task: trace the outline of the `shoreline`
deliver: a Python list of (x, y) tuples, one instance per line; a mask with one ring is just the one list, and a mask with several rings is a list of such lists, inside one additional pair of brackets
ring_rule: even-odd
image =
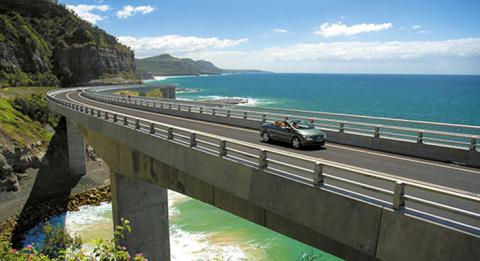
[(39, 223), (46, 220), (51, 217), (69, 211), (78, 211), (80, 206), (91, 205), (99, 205), (103, 202), (111, 202), (111, 194), (110, 185), (106, 185), (86, 190), (87, 191), (80, 192), (68, 197), (67, 199), (54, 199), (48, 200), (34, 206), (24, 209), (20, 215), (11, 216), (0, 223), (0, 240), (9, 241), (15, 246), (19, 246), (24, 239), (25, 234)]

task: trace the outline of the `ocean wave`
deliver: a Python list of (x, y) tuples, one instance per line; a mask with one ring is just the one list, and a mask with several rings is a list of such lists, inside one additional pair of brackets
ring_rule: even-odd
[(188, 97), (177, 97), (177, 100), (192, 101), (210, 101), (214, 102), (217, 101), (219, 102), (229, 100), (234, 100), (245, 101), (245, 103), (240, 103), (236, 105), (242, 106), (240, 105), (249, 106), (262, 106), (272, 104), (276, 102), (270, 99), (256, 98), (249, 97), (231, 96), (207, 95), (198, 95), (200, 96)]
[(170, 230), (171, 238), (171, 260), (213, 260), (215, 259), (236, 261), (237, 260), (247, 260), (246, 254), (244, 252), (240, 247), (230, 244), (211, 244), (208, 240), (208, 233), (193, 233), (187, 232), (180, 227), (182, 226), (171, 225), (171, 232)]
[[(168, 193), (170, 226), (170, 234), (171, 260), (212, 260), (217, 259), (234, 261), (247, 260), (249, 255), (246, 251), (250, 252), (253, 244), (233, 240), (225, 240), (225, 235), (219, 234), (215, 232), (192, 232), (184, 230), (184, 225), (180, 224), (175, 224), (175, 218), (182, 214), (175, 206), (192, 199), (182, 194), (169, 190)], [(69, 234), (81, 236), (84, 242), (83, 249), (85, 253), (92, 253), (95, 246), (93, 239), (103, 238), (110, 239), (113, 237), (112, 226), (111, 203), (102, 203), (98, 206), (84, 206), (80, 207), (80, 211), (71, 211), (57, 216), (51, 217), (48, 221), (54, 226), (58, 225), (65, 228)], [(26, 234), (24, 244), (25, 245), (34, 243), (37, 247), (41, 248), (45, 236), (43, 232), (44, 223), (42, 222)]]

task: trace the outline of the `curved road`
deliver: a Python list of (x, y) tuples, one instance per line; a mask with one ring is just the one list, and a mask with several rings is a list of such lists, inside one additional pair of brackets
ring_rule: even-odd
[(260, 144), (296, 153), (346, 164), (354, 166), (390, 174), (395, 176), (422, 181), (480, 194), (480, 169), (471, 168), (457, 165), (426, 160), (403, 156), (355, 147), (337, 144), (327, 143), (323, 149), (314, 149), (296, 150), (292, 148), (287, 144), (266, 144), (260, 141), (259, 131), (231, 126), (215, 123), (207, 122), (151, 112), (117, 106), (96, 101), (86, 98), (78, 92), (70, 92), (57, 95), (58, 98), (101, 109), (108, 110), (171, 125), (204, 132), (239, 140), (255, 144)]
[[(316, 158), (332, 161), (370, 170), (377, 171), (401, 178), (420, 181), (466, 191), (480, 195), (480, 169), (473, 168), (403, 156), (344, 145), (328, 143), (321, 149), (315, 149), (295, 150), (287, 144), (268, 144), (261, 142), (259, 132), (255, 130), (214, 123), (151, 112), (114, 105), (92, 100), (83, 96), (81, 92), (74, 91), (57, 94), (56, 97), (71, 102), (112, 113), (119, 113), (160, 123), (180, 127), (259, 145), (266, 146)], [(479, 204), (428, 192), (412, 189), (409, 194), (478, 213), (480, 213), (480, 208)], [(433, 208), (411, 203), (410, 207), (466, 223), (475, 227), (476, 233), (480, 233), (480, 220), (456, 215)], [(340, 171), (326, 167), (325, 172), (336, 176), (392, 190), (392, 185), (379, 180), (367, 178), (350, 173)], [(360, 194), (367, 200), (374, 198), (390, 202), (392, 198), (385, 195), (348, 185), (336, 183), (334, 181), (329, 184)]]

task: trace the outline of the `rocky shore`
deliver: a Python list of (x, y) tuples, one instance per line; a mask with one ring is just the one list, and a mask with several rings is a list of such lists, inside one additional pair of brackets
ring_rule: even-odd
[(80, 206), (89, 205), (98, 205), (103, 202), (107, 202), (111, 200), (111, 196), (110, 185), (100, 187), (91, 189), (74, 195), (66, 199), (52, 199), (36, 205), (25, 208), (20, 215), (16, 215), (7, 219), (0, 224), (0, 240), (12, 241), (14, 245), (20, 244), (23, 239), (23, 235), (40, 222), (44, 221), (50, 217), (60, 214), (67, 211), (78, 211)]

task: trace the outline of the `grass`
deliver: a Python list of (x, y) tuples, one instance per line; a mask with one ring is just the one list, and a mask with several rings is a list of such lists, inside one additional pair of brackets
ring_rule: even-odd
[(39, 95), (46, 96), (46, 93), (51, 90), (56, 89), (55, 87), (9, 87), (7, 88), (0, 88), (0, 97), (3, 98), (9, 99), (20, 98), (27, 98), (32, 95), (35, 94)]
[(46, 92), (55, 88), (47, 87), (14, 87), (10, 88), (0, 88), (0, 131), (8, 140), (12, 141), (15, 146), (24, 146), (40, 141), (48, 141), (52, 138), (52, 133), (48, 132), (41, 123), (34, 121), (28, 116), (17, 110), (12, 104), (13, 99), (18, 98), (29, 98), (33, 95), (46, 95)]
[(158, 88), (156, 89), (151, 90), (146, 93), (146, 97), (163, 97), (163, 95), (162, 91)]
[(17, 146), (25, 146), (32, 143), (43, 140), (48, 141), (52, 138), (52, 134), (46, 131), (44, 127), (39, 123), (32, 120), (28, 116), (23, 114), (14, 108), (6, 98), (0, 98), (0, 132)]
[(127, 90), (120, 90), (122, 91), (117, 91), (112, 94), (118, 95), (122, 95), (126, 96), (129, 95), (133, 97), (135, 96), (139, 96), (139, 92), (135, 91)]

